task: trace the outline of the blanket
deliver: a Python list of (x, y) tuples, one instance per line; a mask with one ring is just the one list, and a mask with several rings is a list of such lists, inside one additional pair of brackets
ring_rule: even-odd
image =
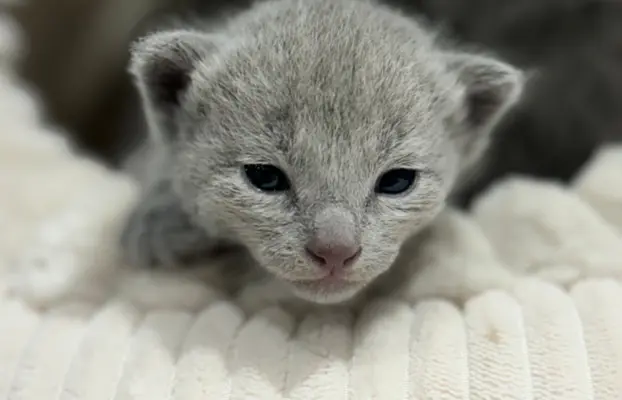
[(123, 264), (116, 244), (119, 230), (136, 197), (137, 187), (129, 177), (108, 169), (73, 150), (60, 129), (48, 123), (35, 91), (17, 79), (12, 66), (19, 52), (19, 29), (4, 17), (0, 21), (0, 281), (0, 399), (16, 400), (301, 399), (359, 400), (426, 399), (606, 400), (622, 398), (622, 155), (622, 147), (603, 148), (570, 186), (518, 177), (509, 179), (485, 194), (469, 214), (449, 209), (433, 225), (428, 240), (404, 260), (412, 266), (403, 286), (368, 302), (362, 309), (331, 308), (291, 310), (266, 287), (250, 287), (233, 299), (220, 292), (217, 287), (180, 274), (148, 273)]

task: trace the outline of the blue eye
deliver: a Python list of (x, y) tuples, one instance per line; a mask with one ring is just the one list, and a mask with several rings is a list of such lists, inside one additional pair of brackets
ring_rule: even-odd
[(418, 176), (418, 171), (410, 169), (394, 169), (388, 171), (382, 175), (381, 175), (376, 184), (375, 192), (379, 194), (390, 195), (398, 195), (406, 192), (412, 188), (416, 181)]
[(243, 167), (246, 178), (253, 186), (262, 191), (267, 192), (280, 192), (290, 190), (290, 184), (284, 172), (276, 166), (265, 164), (250, 164)]

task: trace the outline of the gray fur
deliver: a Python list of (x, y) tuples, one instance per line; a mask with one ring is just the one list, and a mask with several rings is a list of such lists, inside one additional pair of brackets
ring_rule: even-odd
[[(168, 178), (169, 210), (159, 217), (165, 220), (184, 216), (206, 234), (202, 240), (207, 247), (215, 237), (226, 237), (244, 244), (267, 275), (286, 283), (299, 297), (319, 303), (333, 303), (348, 300), (389, 269), (405, 240), (426, 227), (443, 208), (457, 182), (474, 165), (486, 147), (492, 127), (521, 94), (523, 75), (510, 65), (486, 55), (468, 53), (439, 41), (437, 34), (420, 23), (382, 5), (362, 0), (274, 0), (261, 3), (231, 20), (217, 34), (200, 28), (155, 33), (137, 42), (133, 49), (132, 72), (136, 78), (154, 137), (167, 146), (170, 160)], [(323, 273), (305, 256), (305, 245), (318, 225), (333, 235), (355, 238), (364, 251), (348, 273), (349, 284), (335, 289), (314, 283)], [(266, 163), (280, 166), (290, 179), (293, 188), (288, 194), (266, 194), (252, 188), (243, 176), (242, 164)], [(421, 172), (414, 191), (395, 197), (377, 196), (372, 189), (380, 174), (394, 168), (414, 168)], [(139, 259), (152, 259), (156, 249), (138, 249)], [(144, 225), (140, 217), (129, 224), (128, 231)], [(153, 231), (167, 224), (150, 222)], [(156, 255), (162, 265), (170, 258)], [(144, 203), (152, 201), (152, 194), (146, 193)]]
[(187, 264), (202, 254), (206, 255), (215, 246), (215, 241), (210, 239), (204, 230), (194, 224), (186, 213), (182, 211), (177, 197), (170, 188), (170, 182), (162, 181), (149, 189), (144, 196), (144, 200), (140, 202), (130, 217), (128, 225), (133, 228), (123, 233), (122, 241), (128, 245), (128, 259), (131, 263), (142, 267), (171, 266)]

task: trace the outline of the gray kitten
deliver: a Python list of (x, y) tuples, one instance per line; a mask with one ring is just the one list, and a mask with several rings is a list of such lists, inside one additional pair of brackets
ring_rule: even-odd
[(141, 94), (154, 143), (166, 151), (161, 156), (164, 160), (129, 222), (122, 240), (131, 262), (158, 267), (189, 264), (222, 247), (241, 243), (266, 274), (288, 287), (298, 297), (316, 303), (337, 303), (349, 300), (390, 268), (406, 239), (425, 228), (445, 206), (447, 199), (474, 167), (487, 146), (492, 128), (518, 99), (523, 87), (524, 75), (515, 68), (491, 56), (465, 51), (444, 41), (429, 27), (388, 7), (366, 0), (272, 0), (259, 3), (238, 15), (217, 30), (208, 31), (199, 27), (153, 33), (133, 45), (131, 68)]

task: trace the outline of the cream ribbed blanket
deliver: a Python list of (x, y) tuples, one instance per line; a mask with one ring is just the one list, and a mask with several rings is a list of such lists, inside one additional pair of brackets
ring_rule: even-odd
[(430, 239), (409, 261), (421, 267), (394, 296), (369, 303), (357, 317), (345, 309), (293, 313), (277, 306), (269, 288), (251, 288), (237, 299), (224, 300), (216, 290), (187, 278), (133, 272), (118, 263), (115, 234), (136, 193), (131, 181), (71, 152), (63, 139), (42, 123), (38, 101), (12, 76), (11, 58), (15, 54), (14, 29), (0, 21), (0, 309), (0, 400), (310, 399), (431, 399), (601, 400), (622, 399), (622, 160), (622, 147), (603, 150), (570, 189), (544, 182), (513, 179), (484, 196), (471, 216), (449, 211), (439, 219)]

